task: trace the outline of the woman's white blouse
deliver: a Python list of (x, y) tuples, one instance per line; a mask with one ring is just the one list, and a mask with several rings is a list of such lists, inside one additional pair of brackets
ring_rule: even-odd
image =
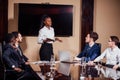
[[(37, 42), (42, 44), (44, 39), (45, 41), (47, 37), (48, 38), (55, 40), (55, 36), (54, 38), (55, 35), (54, 30), (51, 26), (49, 30), (45, 25), (43, 28), (39, 30), (38, 40), (39, 41)], [(53, 43), (53, 41), (49, 41), (51, 42), (46, 42), (49, 43)]]
[(115, 65), (119, 62), (118, 66), (119, 65), (120, 67), (120, 49), (116, 46), (114, 49), (108, 48), (98, 57), (93, 61), (99, 61), (105, 57), (106, 59), (106, 64), (110, 64)]

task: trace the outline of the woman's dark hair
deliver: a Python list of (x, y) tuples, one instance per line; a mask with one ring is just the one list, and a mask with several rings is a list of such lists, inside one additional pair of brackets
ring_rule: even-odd
[(44, 21), (48, 18), (50, 18), (50, 16), (49, 16), (45, 14), (46, 15), (43, 15), (40, 21), (41, 21), (40, 24), (40, 29), (44, 27), (45, 23), (44, 25)]
[(99, 37), (97, 33), (95, 32), (90, 32), (90, 38), (93, 38), (93, 41), (96, 41)]
[(119, 38), (116, 36), (110, 36), (111, 40), (116, 43), (114, 44), (118, 46), (119, 42)]

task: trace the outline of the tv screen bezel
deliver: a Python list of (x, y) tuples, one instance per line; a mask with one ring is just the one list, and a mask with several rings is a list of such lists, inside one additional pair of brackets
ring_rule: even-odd
[[(34, 27), (36, 27), (35, 25), (33, 28), (33, 30), (35, 31), (33, 31), (32, 30), (30, 34), (28, 34), (24, 33), (24, 31), (25, 29), (26, 32), (29, 27), (24, 26), (24, 29), (22, 26), (22, 28), (20, 26), (20, 25), (24, 25), (19, 22), (21, 17), (20, 14), (20, 9), (21, 11), (20, 6), (21, 8), (20, 4), (21, 5), (23, 6), (21, 7), (25, 7), (26, 4), (26, 7), (32, 7), (30, 6), (35, 7), (37, 8), (38, 6), (38, 8), (42, 6), (45, 7), (50, 7), (48, 6), (56, 7), (54, 6), (65, 7), (71, 7), (72, 11), (70, 9), (71, 14), (70, 12), (71, 16), (70, 14), (71, 18), (71, 22), (68, 22), (71, 24), (70, 27), (64, 29), (67, 29), (65, 30), (67, 33), (69, 29), (69, 33), (64, 34), (64, 32), (62, 34), (62, 30), (60, 31), (56, 30), (57, 28), (56, 29), (53, 25), (53, 27), (55, 31), (55, 36), (60, 37), (66, 37), (73, 36), (73, 5), (68, 5), (54, 4), (37, 4), (23, 3), (19, 3), (19, 11), (18, 24), (18, 31), (24, 36), (38, 36), (38, 32), (39, 30), (38, 26), (39, 26), (41, 25), (37, 25), (37, 26), (37, 28)], [(53, 24), (54, 26), (55, 21), (52, 15), (55, 14), (55, 10), (53, 13), (49, 13), (50, 11), (50, 10), (46, 12), (43, 12), (46, 10), (42, 11), (41, 10), (41, 14), (46, 14), (50, 16), (52, 18)], [(28, 14), (30, 14), (33, 12), (30, 12), (30, 9), (27, 9), (26, 13), (27, 12), (26, 14), (30, 13)], [(63, 11), (60, 13), (65, 13)], [(25, 12), (25, 9), (22, 11)], [(60, 12), (59, 9), (58, 12)], [(35, 11), (33, 11), (34, 14)], [(23, 30), (20, 30), (20, 27), (21, 29)], [(31, 23), (33, 22), (28, 22)], [(51, 10), (53, 10), (52, 8)], [(65, 11), (66, 13), (66, 10)], [(39, 14), (39, 11), (38, 12)], [(35, 30), (34, 29), (37, 29)]]

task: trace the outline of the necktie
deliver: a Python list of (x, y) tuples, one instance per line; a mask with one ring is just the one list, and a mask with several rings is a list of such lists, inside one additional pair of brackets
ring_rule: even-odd
[(21, 57), (22, 55), (22, 53), (19, 47), (17, 48), (20, 55)]
[(23, 61), (24, 62), (25, 62), (24, 58), (21, 56), (23, 56), (21, 51), (19, 47), (17, 49), (21, 58)]

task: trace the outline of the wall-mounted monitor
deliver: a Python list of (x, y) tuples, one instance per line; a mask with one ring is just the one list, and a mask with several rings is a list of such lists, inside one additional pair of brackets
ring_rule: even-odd
[(52, 19), (52, 27), (54, 27), (55, 32), (55, 36), (65, 37), (68, 36), (72, 36), (73, 34), (73, 5), (62, 5), (56, 4), (58, 5), (52, 4), (33, 4), (23, 3), (19, 3), (19, 9), (18, 24), (18, 31), (24, 36), (38, 36), (38, 34), (40, 27), (40, 22), (43, 15), (45, 14), (49, 15)]

